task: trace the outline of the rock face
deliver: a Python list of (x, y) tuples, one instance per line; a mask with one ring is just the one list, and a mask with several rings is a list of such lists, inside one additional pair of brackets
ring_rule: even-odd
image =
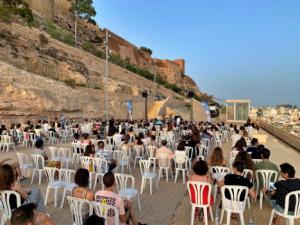
[[(131, 63), (140, 67), (145, 68), (158, 74), (165, 78), (168, 82), (176, 85), (184, 89), (193, 89), (198, 95), (202, 95), (196, 84), (192, 79), (185, 75), (185, 63), (183, 59), (177, 60), (163, 60), (151, 58), (151, 55), (146, 52), (142, 51), (136, 46), (112, 31), (108, 30), (110, 36), (109, 41), (109, 47), (114, 53), (119, 55), (124, 59), (128, 59)], [(74, 17), (70, 10), (72, 0), (28, 0), (28, 2), (34, 11), (39, 14), (47, 17), (47, 18), (52, 20), (60, 26), (74, 33)], [(105, 38), (106, 29), (101, 30), (98, 26), (79, 19), (78, 30), (78, 40), (80, 45), (86, 42), (90, 42), (94, 44), (95, 48), (99, 48), (104, 50), (103, 42)]]
[[(0, 72), (1, 76), (0, 83), (0, 120), (7, 119), (13, 120), (41, 116), (55, 116), (61, 113), (73, 117), (103, 117), (105, 109), (104, 105), (104, 81), (105, 61), (84, 51), (70, 46), (51, 38), (44, 32), (14, 23), (8, 24), (0, 23)], [(133, 101), (133, 119), (144, 119), (144, 100), (141, 96), (141, 92), (146, 89), (153, 90), (148, 99), (148, 108), (155, 101), (153, 88), (156, 88), (158, 94), (164, 96), (169, 96), (170, 108), (175, 111), (188, 118), (189, 110), (184, 102), (184, 98), (168, 89), (160, 86), (156, 87), (154, 83), (136, 74), (130, 72), (110, 63), (109, 66), (109, 80), (108, 84), (109, 92), (109, 112), (111, 116), (124, 119), (128, 118), (127, 109), (127, 101)]]

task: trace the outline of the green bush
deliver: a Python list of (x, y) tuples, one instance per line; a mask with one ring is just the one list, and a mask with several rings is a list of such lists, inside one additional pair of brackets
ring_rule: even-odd
[(81, 47), (82, 47), (83, 50), (90, 52), (94, 47), (92, 43), (90, 42), (84, 42)]
[(5, 22), (9, 22), (12, 16), (17, 15), (23, 18), (27, 24), (33, 23), (34, 19), (33, 13), (31, 9), (28, 6), (24, 5), (20, 7), (16, 7), (16, 5), (14, 4), (0, 4), (0, 19)]
[(73, 34), (68, 31), (65, 30), (61, 28), (56, 26), (56, 25), (49, 21), (46, 24), (45, 29), (48, 34), (53, 38), (65, 43), (69, 45), (74, 46), (75, 44), (75, 40)]
[(12, 14), (12, 7), (8, 5), (0, 4), (0, 20), (2, 20), (4, 22), (9, 22)]
[(64, 33), (62, 36), (62, 42), (63, 42), (69, 45), (74, 46), (75, 46), (75, 39), (73, 35), (74, 34), (68, 33)]

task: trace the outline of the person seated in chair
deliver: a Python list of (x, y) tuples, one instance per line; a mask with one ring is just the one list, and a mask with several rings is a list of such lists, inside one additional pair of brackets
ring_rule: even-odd
[[(295, 170), (293, 166), (287, 163), (284, 163), (280, 165), (282, 180), (276, 182), (272, 188), (272, 190), (268, 190), (264, 188), (261, 190), (265, 195), (269, 201), (270, 204), (272, 208), (281, 213), (285, 212), (284, 211), (285, 205), (285, 199), (288, 194), (294, 191), (299, 191), (300, 189), (300, 180), (299, 178), (295, 178)], [(296, 203), (295, 198), (290, 198), (288, 212), (294, 212)], [(273, 221), (273, 225), (279, 225), (281, 222), (282, 217), (278, 215), (274, 217)]]
[[(95, 201), (99, 202), (100, 203), (105, 203), (117, 208), (119, 212), (119, 218), (122, 224), (125, 223), (129, 224), (129, 220), (131, 220), (132, 224), (135, 225), (146, 225), (139, 222), (137, 220), (135, 216), (133, 211), (133, 207), (131, 202), (127, 200), (124, 201), (121, 196), (113, 192), (113, 188), (116, 183), (115, 182), (115, 178), (113, 172), (109, 172), (104, 175), (103, 180), (104, 186), (105, 184), (105, 189), (101, 191), (96, 192), (95, 195)], [(114, 225), (114, 213), (112, 212), (113, 213), (108, 213), (107, 222), (108, 225)]]
[(25, 205), (23, 205), (14, 210), (12, 214), (11, 221), (11, 225), (55, 225), (55, 224), (47, 214), (39, 212), (36, 211), (36, 207), (35, 204), (31, 203)]

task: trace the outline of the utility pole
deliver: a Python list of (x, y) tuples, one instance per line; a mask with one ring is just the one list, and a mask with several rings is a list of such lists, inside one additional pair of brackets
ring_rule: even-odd
[(153, 60), (153, 66), (154, 80), (154, 86), (155, 84), (154, 89), (154, 96), (157, 97), (157, 91), (155, 90), (157, 90), (156, 77), (157, 79), (156, 74), (156, 68), (155, 70), (156, 63), (155, 65), (156, 60), (154, 58)]
[(106, 55), (105, 66), (105, 115), (107, 122), (109, 118), (109, 114), (108, 91), (108, 72), (109, 74), (108, 67), (109, 52), (108, 39), (109, 37), (108, 30), (106, 30), (105, 51)]

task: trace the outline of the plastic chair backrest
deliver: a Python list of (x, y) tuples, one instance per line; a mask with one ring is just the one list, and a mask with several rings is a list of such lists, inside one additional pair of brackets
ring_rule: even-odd
[(54, 167), (46, 167), (44, 168), (46, 173), (47, 177), (49, 183), (55, 183), (53, 182), (57, 181), (59, 180), (55, 180), (55, 175), (59, 174), (60, 172), (60, 170)]
[(155, 158), (155, 156), (157, 148), (156, 146), (147, 146), (148, 154), (149, 157), (151, 158)]
[(75, 170), (67, 169), (60, 169), (60, 180), (65, 183), (68, 184), (72, 183), (72, 179), (76, 172)]
[(35, 169), (44, 169), (45, 165), (45, 161), (43, 156), (38, 154), (31, 154), (32, 161)]
[(72, 216), (74, 224), (77, 225), (82, 225), (83, 223), (83, 217), (82, 212), (84, 208), (84, 206), (88, 206), (89, 210), (89, 215), (91, 215), (93, 211), (92, 202), (89, 201), (85, 199), (75, 198), (76, 197), (67, 196), (67, 200), (68, 200)]
[(141, 160), (139, 161), (140, 171), (142, 175), (145, 173), (154, 173), (154, 171), (155, 169), (153, 165), (153, 169), (151, 172), (150, 167), (153, 163), (153, 161), (149, 160)]
[[(256, 173), (257, 183), (259, 188), (260, 187), (265, 188), (269, 190), (270, 188), (270, 182), (276, 182), (278, 177), (278, 172), (274, 170), (257, 170)], [(260, 181), (259, 177), (261, 177), (263, 183), (261, 184), (259, 183)]]
[(143, 157), (144, 155), (144, 146), (142, 145), (135, 145), (134, 144), (133, 149), (135, 153), (135, 156), (138, 157)]
[(218, 180), (220, 180), (226, 175), (230, 173), (230, 169), (228, 167), (216, 166), (212, 166), (211, 169), (211, 173), (214, 178)]
[(166, 154), (159, 154), (159, 157), (157, 158), (159, 167), (170, 168), (171, 166), (171, 164), (169, 156)]
[(0, 191), (0, 208), (2, 208), (4, 213), (5, 219), (4, 221), (6, 221), (10, 219), (12, 215), (12, 210), (10, 204), (10, 199), (12, 195), (14, 195), (16, 199), (17, 207), (21, 206), (21, 198), (19, 194), (17, 192), (13, 191), (5, 190), (7, 191)]
[(106, 159), (102, 158), (94, 158), (94, 160), (96, 168), (97, 173), (104, 174), (108, 172), (108, 163)]
[(50, 154), (51, 156), (51, 160), (59, 158), (59, 149), (55, 147), (49, 147)]
[(90, 168), (91, 162), (93, 166), (94, 164), (95, 166), (95, 163), (94, 158), (85, 156), (81, 156), (80, 158), (81, 166), (86, 169), (90, 171), (91, 173)]
[(194, 149), (194, 148), (189, 146), (185, 146), (185, 150), (187, 157), (191, 159), (193, 157)]
[(124, 174), (116, 173), (115, 176), (117, 187), (118, 191), (119, 191), (123, 189), (127, 189), (129, 187), (133, 189), (134, 189), (135, 183), (135, 179), (132, 175), (126, 174)]
[[(289, 193), (285, 198), (285, 202), (284, 213), (285, 216), (292, 216), (298, 218), (300, 218), (300, 190), (296, 191), (294, 191)], [(295, 207), (293, 212), (292, 214), (289, 210), (289, 204), (290, 204), (293, 199), (295, 202)]]
[(18, 159), (21, 169), (24, 165), (29, 164), (29, 158), (27, 154), (18, 152), (16, 153), (17, 155)]
[[(249, 190), (247, 187), (235, 185), (226, 185), (221, 187), (222, 201), (223, 207), (221, 208), (235, 211), (244, 211), (248, 194), (249, 194)], [(226, 190), (230, 197), (230, 200), (226, 198), (225, 194)], [(232, 203), (230, 204), (225, 204), (226, 201), (230, 201)], [(241, 201), (242, 194), (244, 197), (243, 201)], [(238, 209), (236, 208), (239, 207)]]
[(119, 212), (117, 208), (107, 204), (103, 204), (96, 202), (92, 202), (93, 208), (95, 212), (96, 215), (105, 219), (105, 225), (109, 225), (108, 222), (107, 217), (113, 215), (114, 215), (114, 223), (115, 225), (119, 225), (120, 224), (119, 217)]
[(212, 188), (211, 184), (207, 182), (189, 181), (187, 183), (187, 188), (188, 190), (191, 203), (192, 204), (198, 206), (204, 206), (211, 205), (209, 201), (208, 200), (205, 204), (204, 201), (204, 191), (206, 192), (207, 196), (206, 200), (210, 199), (211, 194), (212, 192)]

